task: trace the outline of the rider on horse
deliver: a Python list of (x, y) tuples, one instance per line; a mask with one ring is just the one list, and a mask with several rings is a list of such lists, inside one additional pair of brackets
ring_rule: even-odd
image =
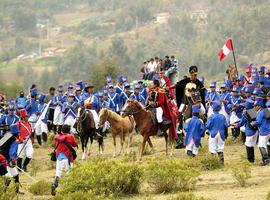
[(158, 131), (157, 135), (161, 136), (162, 135), (164, 134), (164, 127), (163, 116), (171, 121), (170, 134), (171, 136), (175, 138), (177, 137), (176, 134), (175, 127), (173, 130), (172, 127), (176, 124), (171, 122), (175, 122), (175, 121), (174, 117), (170, 108), (169, 102), (165, 92), (164, 89), (160, 88), (160, 84), (159, 80), (155, 79), (154, 81), (153, 79), (153, 87), (149, 89), (149, 94), (147, 104), (147, 108), (148, 106), (156, 109), (156, 117), (158, 124)]

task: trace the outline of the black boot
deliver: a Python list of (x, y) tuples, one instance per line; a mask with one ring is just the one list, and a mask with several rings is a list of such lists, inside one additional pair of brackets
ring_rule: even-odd
[(233, 128), (231, 129), (233, 140), (237, 139), (236, 138), (235, 128)]
[(270, 158), (269, 160), (268, 154), (266, 148), (262, 147), (259, 148), (262, 158), (262, 162), (261, 165), (264, 166), (270, 163)]
[(14, 178), (15, 185), (15, 189), (17, 194), (25, 194), (21, 192), (19, 190), (20, 185), (19, 180), (19, 175), (16, 176), (12, 178)]
[(187, 155), (190, 157), (195, 157), (195, 156), (192, 152), (191, 150), (187, 150)]
[(55, 191), (58, 186), (59, 177), (57, 176), (56, 175), (51, 186), (51, 195), (54, 196), (56, 195), (56, 191)]
[(267, 145), (267, 149), (269, 160), (270, 158), (270, 145)]
[(22, 167), (22, 158), (18, 158), (17, 160), (17, 164), (19, 172), (21, 171)]
[(247, 160), (251, 163), (254, 163), (255, 162), (254, 147), (246, 147), (247, 156)]
[(164, 127), (163, 123), (158, 123), (158, 127), (157, 136), (163, 136), (164, 134)]
[(42, 133), (42, 138), (45, 143), (47, 142), (47, 133), (43, 132)]
[(222, 164), (223, 166), (224, 164), (224, 156), (223, 152), (218, 152), (218, 156)]
[(26, 158), (23, 164), (23, 169), (26, 173), (27, 171), (27, 166), (29, 163), (31, 159), (31, 158), (26, 157)]
[(41, 147), (42, 143), (41, 136), (39, 135), (36, 136), (39, 146), (40, 145)]
[(242, 144), (245, 144), (246, 137), (245, 132), (242, 132), (241, 130), (241, 136)]

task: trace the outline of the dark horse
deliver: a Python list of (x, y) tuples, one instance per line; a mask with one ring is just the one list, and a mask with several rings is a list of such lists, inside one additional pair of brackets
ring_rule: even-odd
[[(93, 118), (91, 111), (87, 110), (84, 106), (82, 106), (78, 108), (78, 112), (76, 121), (75, 126), (76, 129), (80, 138), (82, 146), (82, 159), (83, 161), (86, 157), (85, 148), (86, 150), (87, 146), (89, 138), (90, 138), (90, 146), (88, 149), (88, 156), (90, 156), (91, 152), (91, 145), (93, 142), (94, 138), (96, 135), (95, 131), (95, 126)], [(99, 148), (99, 153), (102, 154), (103, 152), (104, 147), (103, 144), (103, 137), (99, 137), (101, 138), (98, 138)]]

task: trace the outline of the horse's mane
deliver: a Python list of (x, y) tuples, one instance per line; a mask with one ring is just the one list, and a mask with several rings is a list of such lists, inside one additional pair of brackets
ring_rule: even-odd
[(134, 100), (134, 102), (136, 106), (139, 110), (144, 110), (144, 108), (142, 104), (136, 100)]
[(110, 117), (115, 120), (118, 121), (119, 121), (123, 118), (115, 112), (112, 111), (106, 108), (102, 108), (100, 112), (100, 116), (104, 115), (104, 114), (107, 110), (108, 114), (108, 117)]

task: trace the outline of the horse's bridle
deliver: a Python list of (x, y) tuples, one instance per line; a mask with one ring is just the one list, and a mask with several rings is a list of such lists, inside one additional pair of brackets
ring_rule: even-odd
[(128, 115), (132, 115), (136, 114), (140, 112), (140, 110), (136, 110), (134, 106), (132, 105), (130, 105), (130, 112), (128, 113), (124, 110), (121, 112), (128, 114)]

